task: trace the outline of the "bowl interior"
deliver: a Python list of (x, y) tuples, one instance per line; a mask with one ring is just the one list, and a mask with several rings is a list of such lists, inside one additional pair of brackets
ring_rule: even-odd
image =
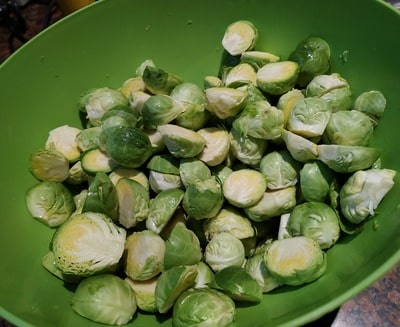
[[(29, 154), (42, 146), (50, 129), (66, 124), (80, 127), (76, 105), (79, 95), (88, 88), (107, 86), (116, 87), (133, 75), (137, 66), (150, 57), (158, 66), (181, 76), (186, 80), (202, 85), (203, 77), (217, 73), (222, 52), (221, 39), (226, 26), (233, 21), (243, 19), (251, 20), (257, 27), (260, 34), (257, 48), (273, 53), (285, 58), (300, 40), (311, 35), (320, 36), (328, 41), (332, 50), (333, 71), (339, 73), (349, 81), (354, 95), (373, 89), (381, 90), (387, 98), (387, 110), (375, 133), (374, 145), (383, 149), (382, 162), (386, 168), (400, 170), (398, 123), (400, 116), (400, 93), (398, 89), (400, 70), (398, 59), (400, 44), (396, 35), (400, 28), (400, 14), (381, 1), (314, 0), (302, 1), (261, 0), (219, 1), (150, 0), (141, 2), (126, 0), (103, 0), (73, 14), (57, 23), (23, 47), (0, 66), (0, 87), (3, 121), (1, 143), (2, 154), (1, 167), (2, 195), (0, 199), (2, 214), (0, 232), (1, 255), (0, 276), (0, 314), (17, 325), (64, 326), (93, 326), (97, 325), (73, 313), (69, 303), (72, 292), (59, 280), (49, 275), (40, 265), (40, 259), (47, 252), (53, 231), (31, 218), (25, 207), (25, 192), (36, 182), (27, 170)], [(334, 309), (366, 287), (391, 268), (400, 258), (399, 180), (396, 176), (396, 184), (380, 206), (376, 217), (379, 227), (374, 229), (373, 221), (368, 222), (360, 235), (345, 237), (328, 252), (328, 271), (318, 280), (303, 287), (283, 287), (265, 295), (261, 305), (239, 307), (235, 326), (257, 326), (300, 325), (315, 319)], [(171, 326), (169, 317), (138, 314), (132, 322), (133, 326)]]

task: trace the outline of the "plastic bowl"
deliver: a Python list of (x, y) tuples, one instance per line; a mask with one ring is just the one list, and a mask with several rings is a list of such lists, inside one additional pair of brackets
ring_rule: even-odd
[[(30, 217), (25, 206), (25, 192), (35, 181), (28, 170), (28, 156), (43, 144), (49, 130), (64, 124), (79, 126), (76, 103), (80, 94), (90, 88), (106, 86), (117, 87), (134, 73), (135, 68), (146, 59), (151, 58), (157, 65), (201, 85), (203, 76), (216, 74), (222, 53), (221, 39), (226, 26), (235, 20), (248, 19), (256, 25), (260, 33), (258, 48), (286, 57), (299, 40), (311, 35), (320, 36), (327, 40), (332, 50), (332, 71), (338, 72), (349, 81), (355, 95), (369, 89), (379, 89), (387, 98), (387, 110), (376, 131), (373, 145), (383, 149), (382, 161), (385, 167), (400, 170), (400, 137), (398, 125), (400, 118), (400, 93), (398, 88), (400, 76), (398, 32), (400, 28), (400, 14), (385, 3), (377, 0), (296, 1), (268, 0), (215, 1), (159, 0), (136, 1), (126, 0), (103, 0), (67, 17), (30, 41), (0, 66), (0, 84), (2, 119), (0, 146), (2, 153), (1, 165), (0, 276), (0, 315), (19, 326), (94, 326), (98, 325), (75, 314), (70, 307), (71, 290), (41, 267), (40, 259), (47, 252), (53, 231)], [(343, 237), (340, 242), (328, 251), (328, 270), (319, 280), (301, 287), (284, 287), (265, 295), (260, 305), (238, 307), (236, 326), (292, 326), (307, 323), (333, 310), (371, 284), (397, 263), (400, 258), (399, 180), (396, 176), (396, 184), (381, 204), (376, 217), (379, 227), (375, 228), (372, 220), (367, 223), (362, 234)], [(169, 317), (148, 315), (139, 313), (130, 324), (134, 326), (171, 326)]]

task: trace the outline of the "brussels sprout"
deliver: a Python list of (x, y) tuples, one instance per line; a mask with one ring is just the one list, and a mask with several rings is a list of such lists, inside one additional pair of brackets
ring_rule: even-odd
[(164, 142), (169, 152), (175, 156), (179, 158), (187, 158), (194, 157), (200, 153), (203, 149), (206, 143), (203, 137), (195, 131), (171, 124), (166, 124), (158, 127), (158, 130), (161, 134)]
[(268, 52), (260, 51), (256, 51), (252, 50), (254, 51), (246, 51), (241, 53), (240, 57), (240, 61), (243, 63), (247, 63), (251, 65), (257, 70), (267, 64), (272, 62), (276, 62), (280, 60), (280, 57), (274, 54)]
[(253, 49), (257, 40), (258, 36), (258, 32), (255, 26), (251, 22), (243, 20), (239, 20), (227, 26), (222, 41), (222, 46), (227, 52), (233, 56), (239, 55), (246, 51)]
[(135, 76), (138, 76), (143, 78), (144, 70), (148, 67), (150, 67), (155, 68), (156, 66), (153, 60), (151, 59), (146, 59), (136, 68), (135, 72)]
[(280, 240), (287, 238), (290, 238), (291, 236), (288, 231), (287, 228), (288, 222), (290, 217), (290, 213), (285, 213), (281, 215), (279, 222), (278, 236), (277, 239)]
[(374, 126), (376, 126), (383, 115), (386, 107), (386, 99), (382, 92), (375, 90), (370, 90), (372, 91), (367, 91), (360, 94), (355, 100), (353, 105), (353, 109), (362, 112), (370, 117)]
[(223, 164), (222, 164), (212, 167), (211, 172), (214, 176), (215, 175), (218, 180), (219, 180), (222, 184), (225, 179), (232, 171), (233, 170), (229, 167)]
[(288, 118), (293, 108), (299, 100), (300, 100), (304, 99), (304, 95), (303, 92), (297, 89), (293, 89), (285, 93), (280, 96), (276, 105), (277, 108), (283, 111), (284, 119), (284, 125), (286, 128)]
[(144, 91), (132, 91), (129, 97), (129, 105), (137, 112), (141, 115), (144, 105), (147, 100), (152, 97), (152, 95)]
[(231, 128), (229, 133), (230, 141), (230, 150), (234, 157), (243, 163), (253, 166), (257, 166), (260, 162), (266, 151), (267, 147), (267, 140), (256, 138), (249, 136), (241, 135), (235, 128)]
[(160, 313), (165, 313), (170, 310), (173, 306), (178, 297), (186, 290), (194, 286), (197, 275), (197, 265), (191, 265), (189, 266), (176, 266), (162, 272), (158, 279), (155, 291), (157, 308)]
[(325, 203), (313, 201), (314, 202), (307, 202), (297, 205), (292, 211), (288, 220), (287, 229), (291, 236), (305, 236), (315, 240), (322, 249), (327, 249), (333, 246), (339, 238), (340, 232), (339, 219), (335, 210)]
[(246, 103), (247, 97), (248, 95), (246, 91), (223, 86), (221, 87), (211, 87), (206, 89), (205, 92), (207, 103), (207, 109), (216, 116), (221, 119), (225, 119), (230, 117), (234, 117), (242, 110)]
[(230, 233), (240, 240), (242, 240), (256, 236), (255, 235), (255, 231), (250, 221), (235, 208), (230, 206), (227, 206), (220, 210), (220, 212), (214, 217), (205, 221), (203, 228), (205, 236), (209, 241), (217, 234), (222, 232), (226, 232)]
[(78, 314), (93, 321), (99, 322), (104, 324), (117, 325), (123, 325), (128, 323), (133, 317), (137, 309), (135, 294), (129, 285), (124, 280), (117, 276), (109, 274), (102, 274), (104, 275), (92, 276), (81, 281), (71, 299), (71, 305), (73, 310)]
[(132, 168), (136, 168), (140, 166), (149, 158), (152, 153), (152, 147), (148, 136), (141, 130), (135, 127), (113, 127), (106, 130), (112, 130), (112, 132), (108, 133), (108, 137), (105, 144), (105, 152), (109, 157), (122, 166)]
[(187, 228), (183, 222), (178, 222), (172, 230), (171, 233), (166, 241), (166, 246), (164, 260), (164, 270), (167, 270), (175, 266), (179, 266), (190, 265), (198, 264), (202, 258), (202, 251), (199, 240), (194, 232)]
[(150, 198), (148, 190), (144, 187), (138, 182), (124, 177), (120, 179), (117, 183), (115, 187), (117, 192), (119, 212), (118, 220), (120, 224), (126, 228), (130, 228), (136, 226), (138, 222), (142, 221), (146, 219), (149, 213), (149, 206)]
[(149, 174), (149, 182), (151, 190), (152, 190), (156, 193), (160, 193), (162, 191), (173, 189), (178, 189), (182, 188), (183, 185), (181, 180), (180, 175), (162, 173), (154, 171), (150, 171)]
[(147, 229), (151, 230), (159, 234), (169, 221), (172, 217), (177, 208), (180, 204), (182, 200), (184, 195), (184, 191), (180, 189), (167, 189), (169, 190), (164, 190), (158, 193), (154, 199), (150, 203), (149, 211), (148, 216), (146, 220), (146, 225)]
[(83, 171), (88, 174), (91, 175), (101, 172), (108, 173), (118, 166), (118, 164), (99, 148), (93, 148), (86, 151), (82, 154), (81, 159), (81, 163)]
[(245, 249), (243, 243), (236, 237), (230, 233), (226, 232), (222, 232), (214, 235), (214, 236), (209, 242), (206, 246), (204, 252), (204, 260), (211, 268), (215, 273), (229, 266), (242, 266), (245, 260)]
[(176, 117), (175, 122), (179, 126), (194, 130), (197, 130), (204, 127), (210, 116), (210, 112), (206, 110), (206, 100), (204, 92), (200, 87), (195, 84), (186, 82), (178, 85), (173, 89), (170, 95), (171, 97), (182, 104), (184, 108), (184, 111)]
[(183, 82), (182, 78), (174, 74), (165, 71), (159, 68), (147, 65), (144, 70), (142, 76), (145, 86), (147, 90), (154, 94), (158, 94), (169, 95), (174, 88), (179, 84)]
[(164, 150), (165, 150), (166, 147), (163, 141), (161, 133), (157, 130), (149, 129), (145, 129), (144, 132), (149, 138), (151, 143), (153, 153), (158, 153)]
[(212, 87), (222, 87), (224, 84), (222, 80), (219, 77), (215, 76), (205, 76), (204, 79), (204, 89), (206, 89)]
[(282, 134), (282, 138), (285, 144), (287, 149), (292, 157), (296, 160), (300, 162), (307, 162), (318, 158), (318, 145), (308, 139), (296, 134), (289, 131), (283, 130)]
[(66, 186), (60, 182), (44, 181), (30, 188), (26, 195), (26, 205), (32, 217), (50, 227), (56, 227), (60, 225), (68, 219), (76, 208), (72, 194)]
[(43, 267), (54, 276), (58, 278), (66, 283), (71, 284), (78, 284), (84, 277), (74, 275), (66, 274), (65, 274), (59, 269), (55, 266), (55, 260), (54, 255), (52, 251), (48, 251), (42, 258), (41, 261), (42, 268)]
[(201, 153), (197, 155), (197, 158), (203, 161), (209, 166), (215, 166), (220, 164), (224, 162), (229, 152), (230, 145), (230, 141), (228, 132), (225, 128), (221, 127), (204, 127), (196, 132), (202, 137), (203, 137), (206, 143)]
[(198, 159), (194, 158), (181, 158), (179, 167), (179, 171), (182, 182), (185, 188), (189, 187), (190, 184), (206, 180), (211, 178), (211, 171), (209, 167), (202, 161)]
[(69, 174), (69, 162), (67, 158), (60, 152), (56, 150), (50, 149), (39, 149), (30, 155), (29, 164), (29, 169), (33, 176), (39, 180), (44, 181), (63, 182), (68, 178)]
[(214, 275), (214, 273), (208, 265), (202, 261), (200, 261), (197, 265), (198, 273), (196, 278), (196, 282), (194, 288), (208, 288), (212, 284), (215, 282)]
[(168, 153), (164, 153), (164, 154), (155, 155), (151, 158), (147, 164), (147, 168), (150, 170), (162, 173), (170, 174), (179, 175), (180, 171), (179, 170), (179, 163), (180, 165), (179, 159)]
[(244, 208), (244, 211), (247, 217), (256, 222), (269, 220), (274, 217), (280, 216), (281, 214), (286, 213), (293, 209), (296, 204), (296, 189), (293, 185), (285, 188), (265, 192), (261, 199), (257, 203), (252, 206)]
[(223, 293), (216, 290), (206, 288), (200, 289), (191, 288), (181, 294), (177, 300), (173, 308), (172, 322), (174, 327), (205, 326), (224, 327), (229, 325), (234, 321), (236, 312), (235, 304), (231, 298)]
[(263, 101), (267, 101), (268, 103), (268, 100), (266, 96), (256, 85), (252, 84), (245, 84), (240, 86), (236, 87), (236, 89), (243, 91), (247, 93), (246, 104), (248, 104), (252, 102)]
[(144, 102), (143, 107), (141, 110), (142, 121), (144, 128), (149, 129), (156, 129), (160, 125), (166, 124), (171, 122), (182, 113), (185, 109), (181, 102), (180, 102), (168, 95), (160, 94), (158, 95), (154, 95)]
[(261, 160), (259, 168), (260, 172), (265, 176), (267, 184), (267, 188), (271, 190), (279, 189), (284, 188), (295, 185), (298, 181), (298, 176), (299, 166), (297, 162), (292, 158), (287, 150), (276, 150), (266, 154)]
[(69, 162), (74, 162), (78, 160), (80, 156), (81, 152), (76, 141), (76, 136), (82, 131), (78, 128), (72, 127), (67, 125), (63, 125), (54, 129), (50, 131), (47, 139), (45, 143), (45, 148), (47, 149), (59, 151), (61, 153), (67, 158)]
[(114, 107), (118, 105), (128, 105), (128, 100), (120, 91), (107, 87), (98, 88), (89, 90), (81, 94), (80, 98), (78, 102), (78, 108), (87, 114), (87, 117), (92, 126), (100, 126), (102, 117), (107, 111)]
[(259, 285), (261, 289), (262, 293), (267, 293), (281, 285), (282, 284), (278, 282), (272, 277), (267, 268), (264, 261), (264, 251), (259, 250), (246, 260), (244, 268), (248, 273)]
[(113, 223), (111, 219), (102, 213), (87, 212), (80, 214), (76, 214), (59, 226), (54, 235), (52, 242), (52, 250), (54, 254), (56, 267), (66, 274), (71, 274), (81, 276), (88, 276), (102, 272), (109, 272), (114, 271), (123, 254), (125, 241), (126, 231)]
[(330, 108), (327, 102), (320, 98), (305, 98), (298, 101), (294, 106), (288, 117), (287, 125), (287, 129), (292, 132), (307, 138), (317, 137), (322, 136), (328, 123), (332, 113)]
[(185, 191), (182, 203), (182, 207), (189, 216), (196, 219), (204, 219), (213, 217), (219, 212), (222, 207), (224, 200), (222, 188), (221, 183), (213, 176), (209, 178), (189, 184)]
[(359, 111), (353, 110), (341, 110), (332, 114), (324, 132), (323, 139), (325, 143), (336, 144), (362, 146), (368, 146), (372, 138), (374, 127), (370, 118), (365, 114)]
[(380, 155), (380, 150), (375, 148), (359, 146), (321, 144), (318, 147), (318, 159), (325, 163), (328, 167), (337, 172), (349, 173), (369, 168), (376, 162)]
[(257, 85), (260, 89), (268, 94), (275, 95), (281, 95), (286, 92), (290, 90), (294, 87), (299, 74), (299, 64), (293, 61), (279, 61), (269, 63), (263, 66), (258, 70), (256, 75)]
[(275, 107), (270, 105), (268, 101), (262, 100), (263, 101), (258, 101), (247, 104), (238, 117), (234, 120), (232, 125), (234, 129), (242, 135), (269, 140), (277, 139), (281, 135), (284, 125), (284, 117), (283, 112)]
[(76, 137), (75, 141), (78, 147), (82, 152), (95, 148), (99, 147), (100, 141), (100, 135), (103, 129), (99, 126), (95, 127), (92, 127), (84, 129), (81, 130), (76, 136)]
[(302, 195), (306, 201), (315, 201), (324, 202), (328, 200), (330, 194), (331, 186), (335, 177), (335, 175), (333, 171), (323, 163), (319, 161), (314, 161), (305, 163), (300, 171), (300, 187)]
[(259, 303), (262, 299), (262, 291), (260, 286), (256, 280), (251, 276), (247, 270), (241, 267), (237, 266), (229, 266), (215, 273), (215, 281), (219, 288), (233, 299), (237, 301), (242, 301)]
[(388, 192), (390, 191), (394, 184), (394, 178), (396, 174), (396, 171), (388, 169), (369, 169), (364, 171), (360, 170), (351, 175), (340, 190), (339, 198), (341, 211), (345, 218), (356, 225), (375, 215), (375, 210)]
[(255, 170), (247, 169), (239, 169), (241, 170), (234, 171), (229, 175), (225, 178), (223, 185), (223, 193), (228, 202), (237, 207), (243, 208), (252, 206), (258, 202), (262, 197), (267, 187), (267, 183), (264, 175), (260, 172)]
[(341, 110), (347, 110), (351, 108), (352, 104), (352, 95), (350, 87), (347, 81), (341, 75), (337, 73), (333, 73), (328, 75), (319, 75), (314, 77), (306, 87), (306, 97), (318, 97), (326, 101), (331, 109), (332, 113)]
[(128, 283), (133, 290), (135, 294), (136, 302), (139, 309), (145, 312), (155, 313), (157, 310), (155, 295), (155, 290), (157, 283), (158, 278), (157, 277), (147, 280), (141, 281), (133, 280), (127, 276), (124, 280)]
[(109, 177), (111, 181), (115, 186), (119, 180), (124, 177), (130, 179), (134, 180), (140, 184), (149, 192), (150, 186), (148, 178), (145, 173), (139, 170), (133, 168), (129, 168), (117, 167), (109, 174)]
[(69, 171), (69, 175), (65, 182), (72, 185), (79, 185), (88, 180), (88, 174), (83, 170), (81, 161), (77, 161), (70, 167)]
[(94, 178), (90, 181), (87, 196), (83, 205), (82, 212), (99, 212), (104, 214), (111, 218), (115, 223), (118, 219), (118, 200), (117, 193), (116, 189), (114, 185), (111, 181), (107, 174), (103, 173), (97, 173)]
[(298, 236), (290, 238), (285, 238), (280, 240), (276, 240), (269, 244), (264, 255), (264, 260), (267, 267), (272, 276), (280, 283), (291, 285), (299, 285), (311, 282), (319, 278), (326, 271), (326, 255), (315, 240), (302, 236)]
[(145, 84), (141, 75), (129, 78), (125, 81), (123, 83), (120, 89), (118, 90), (127, 98), (129, 98), (132, 93), (132, 92), (139, 91), (145, 91)]
[(241, 85), (250, 83), (256, 85), (256, 71), (253, 67), (253, 66), (247, 63), (239, 63), (239, 64), (233, 67), (227, 71), (223, 81), (226, 86), (231, 87), (236, 87)]
[(330, 68), (330, 55), (331, 53), (329, 45), (324, 39), (314, 36), (306, 38), (299, 42), (294, 50), (289, 54), (289, 59), (298, 63), (300, 67), (300, 73), (297, 82), (301, 87), (305, 87), (315, 76), (328, 73)]
[(102, 117), (102, 123), (101, 127), (103, 131), (104, 130), (110, 127), (119, 126), (125, 126), (136, 127), (139, 120), (139, 114), (135, 111), (128, 105), (117, 105), (106, 112)]
[(127, 237), (125, 245), (125, 254), (123, 259), (124, 273), (133, 280), (143, 281), (151, 279), (159, 274), (163, 268), (163, 263), (165, 251), (165, 242), (158, 234), (150, 230), (142, 230), (144, 231), (134, 232)]

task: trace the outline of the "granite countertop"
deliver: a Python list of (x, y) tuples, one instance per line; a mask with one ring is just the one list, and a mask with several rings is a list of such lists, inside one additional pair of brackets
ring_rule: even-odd
[[(316, 321), (306, 325), (309, 327), (322, 327), (326, 326), (337, 327), (362, 327), (366, 326), (393, 327), (400, 326), (400, 262), (390, 271), (384, 276), (358, 295), (345, 303), (339, 308), (321, 318)], [(51, 24), (63, 17), (63, 14), (55, 4), (55, 1), (30, 1), (19, 9), (26, 23), (26, 29), (22, 28), (25, 26), (19, 26), (23, 38), (29, 39)], [(23, 39), (14, 38), (10, 39), (8, 30), (4, 26), (0, 24), (0, 63), (5, 59), (23, 43)], [(11, 327), (14, 326), (0, 317), (0, 327)], [(400, 9), (400, 1), (390, 0), (395, 7)]]

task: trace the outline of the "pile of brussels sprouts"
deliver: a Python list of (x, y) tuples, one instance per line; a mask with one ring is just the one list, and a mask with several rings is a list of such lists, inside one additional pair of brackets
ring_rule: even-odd
[(55, 230), (50, 251), (42, 259), (43, 266), (58, 278), (77, 286), (71, 300), (73, 310), (84, 317), (106, 324), (125, 324), (132, 320), (137, 311), (172, 315), (173, 326), (226, 326), (235, 320), (235, 302), (259, 303), (265, 293), (284, 285), (302, 285), (316, 280), (325, 272), (327, 264), (326, 250), (332, 247), (344, 233), (355, 233), (373, 216), (378, 205), (394, 184), (395, 171), (381, 167), (380, 150), (369, 146), (374, 130), (385, 110), (386, 100), (381, 91), (369, 90), (354, 96), (346, 79), (331, 70), (329, 44), (319, 37), (307, 37), (296, 45), (287, 59), (255, 49), (258, 33), (254, 25), (247, 21), (236, 21), (227, 27), (222, 40), (224, 51), (220, 69), (216, 76), (206, 76), (202, 88), (158, 67), (149, 59), (138, 67), (134, 76), (123, 83), (119, 89), (105, 87), (89, 90), (80, 96), (78, 104), (86, 122), (85, 128), (61, 126), (50, 131), (45, 146), (30, 156), (30, 171), (40, 181), (27, 192), (26, 203), (32, 216)]

